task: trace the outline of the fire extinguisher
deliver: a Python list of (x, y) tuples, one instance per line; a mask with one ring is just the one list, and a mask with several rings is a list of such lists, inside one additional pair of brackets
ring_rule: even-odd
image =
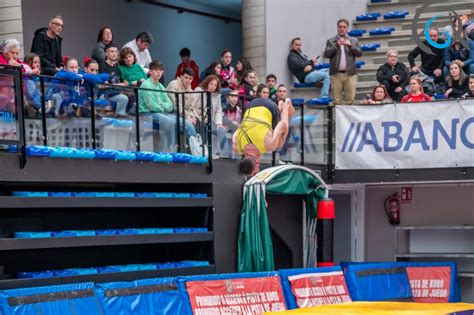
[(396, 193), (392, 195), (385, 199), (384, 204), (385, 211), (388, 217), (389, 221), (390, 224), (395, 225), (399, 225), (400, 223), (400, 202), (398, 193)]

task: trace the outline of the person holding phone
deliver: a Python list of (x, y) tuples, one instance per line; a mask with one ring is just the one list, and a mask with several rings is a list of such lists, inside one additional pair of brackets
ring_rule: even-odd
[(397, 50), (392, 49), (387, 52), (387, 62), (378, 69), (377, 74), (377, 81), (382, 85), (386, 87), (391, 99), (397, 102), (401, 100), (406, 93), (405, 89), (408, 84), (409, 78), (409, 71), (407, 67), (402, 63), (398, 62), (398, 54)]

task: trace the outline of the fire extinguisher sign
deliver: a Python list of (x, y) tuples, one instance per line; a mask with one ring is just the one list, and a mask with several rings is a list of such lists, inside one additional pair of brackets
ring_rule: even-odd
[(413, 192), (412, 187), (401, 187), (401, 197), (400, 199), (402, 203), (411, 204), (413, 199)]

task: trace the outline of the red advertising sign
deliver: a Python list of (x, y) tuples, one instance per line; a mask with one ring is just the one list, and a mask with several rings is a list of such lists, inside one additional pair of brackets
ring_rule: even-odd
[(352, 301), (348, 292), (342, 271), (336, 271), (334, 272), (320, 273), (304, 274), (292, 276), (288, 278), (291, 284), (292, 291), (296, 299), (298, 308), (302, 308), (323, 305), (340, 304)]
[(284, 299), (279, 276), (272, 277), (235, 279), (202, 281), (190, 281), (186, 283), (187, 290), (192, 306), (193, 314), (198, 315), (219, 315), (224, 314), (228, 315), (233, 314), (257, 315), (266, 312), (274, 312), (286, 310)]
[(434, 303), (448, 303), (449, 299), (451, 268), (449, 267), (443, 267), (407, 267), (406, 269), (412, 290), (413, 296), (415, 302)]

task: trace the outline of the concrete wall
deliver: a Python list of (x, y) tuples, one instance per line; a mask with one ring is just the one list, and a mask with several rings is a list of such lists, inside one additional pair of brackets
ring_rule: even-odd
[[(114, 42), (121, 46), (135, 37), (138, 32), (145, 30), (150, 31), (156, 40), (150, 48), (152, 58), (160, 59), (165, 65), (165, 77), (168, 82), (175, 73), (177, 64), (181, 62), (178, 53), (180, 49), (186, 46), (192, 50), (192, 58), (196, 60), (201, 70), (207, 67), (211, 61), (220, 59), (220, 53), (223, 48), (231, 49), (236, 60), (242, 53), (241, 32), (241, 24), (233, 22), (225, 25), (224, 21), (187, 13), (179, 14), (176, 11), (147, 4), (113, 0), (102, 0), (98, 1), (86, 0), (22, 0), (24, 37), (27, 52), (30, 48), (34, 32), (37, 28), (45, 26), (53, 15), (58, 14), (63, 15), (65, 27), (63, 31), (63, 55), (71, 55), (81, 59), (90, 54), (95, 45), (97, 34), (100, 28), (106, 25), (112, 26), (114, 33)], [(187, 8), (201, 9), (190, 4), (186, 4)]]
[(322, 56), (325, 46), (326, 40), (330, 37), (336, 35), (337, 31), (336, 24), (337, 20), (344, 17), (352, 21), (356, 16), (365, 12), (367, 0), (320, 0), (316, 1), (312, 0), (267, 0), (265, 8), (266, 28), (265, 32), (266, 42), (266, 69), (267, 73), (274, 73), (278, 78), (278, 82), (286, 84), (292, 83), (293, 79), (288, 69), (286, 61), (289, 50), (289, 45), (292, 38), (297, 37), (301, 37), (303, 45), (303, 52), (311, 58), (318, 56)]
[[(451, 225), (474, 224), (474, 185), (460, 185), (455, 184), (447, 186), (417, 186), (413, 187), (413, 200), (412, 204), (402, 204), (401, 209), (401, 225)], [(365, 257), (367, 261), (393, 261), (394, 249), (394, 228), (389, 223), (384, 210), (383, 205), (385, 198), (396, 192), (400, 192), (400, 187), (396, 186), (390, 187), (369, 187), (366, 191), (365, 216), (366, 220), (365, 224), (366, 253)], [(443, 246), (442, 242), (438, 242), (437, 252), (449, 252), (451, 248)], [(412, 241), (417, 241), (412, 236)], [(450, 230), (445, 233), (449, 234)]]
[[(0, 3), (0, 42), (8, 38), (15, 38), (20, 41), (20, 44), (23, 45), (23, 30), (22, 19), (21, 0), (2, 0)], [(23, 49), (21, 52), (21, 56), (23, 56)]]
[(242, 11), (242, 24), (243, 46), (243, 55), (248, 58), (259, 76), (260, 82), (265, 82), (266, 72), (266, 68), (265, 61), (266, 57), (265, 25), (265, 0), (243, 0)]

